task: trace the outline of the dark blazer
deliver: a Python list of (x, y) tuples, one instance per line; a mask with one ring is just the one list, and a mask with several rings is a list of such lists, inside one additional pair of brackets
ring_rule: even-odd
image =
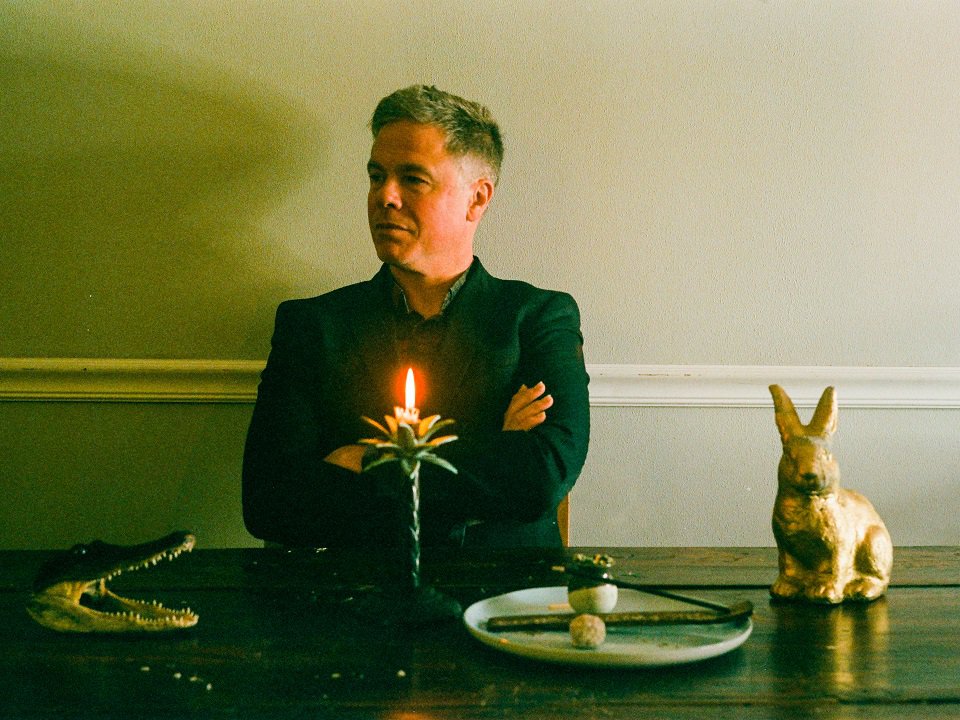
[[(322, 461), (334, 449), (377, 434), (360, 416), (379, 420), (403, 402), (403, 377), (408, 363), (414, 363), (418, 374), (417, 403), (422, 416), (437, 414), (457, 421), (449, 430), (460, 438), (437, 451), (459, 469), (456, 476), (431, 464), (421, 466), (421, 539), (426, 545), (446, 543), (510, 547), (560, 545), (555, 507), (575, 483), (586, 457), (589, 433), (589, 402), (578, 307), (569, 294), (539, 289), (527, 283), (495, 279), (475, 259), (465, 282), (441, 317), (445, 326), (439, 346), (424, 357), (406, 357), (398, 337), (400, 319), (391, 300), (392, 276), (385, 265), (374, 278), (311, 299), (287, 301), (279, 305), (271, 350), (261, 381), (245, 448), (243, 474), (243, 507), (246, 526), (255, 537), (289, 544), (330, 547), (398, 544), (401, 515), (395, 495), (399, 472), (393, 463), (359, 475)], [(521, 383), (531, 386), (542, 380), (555, 400), (545, 423), (527, 432), (502, 430), (504, 411)]]

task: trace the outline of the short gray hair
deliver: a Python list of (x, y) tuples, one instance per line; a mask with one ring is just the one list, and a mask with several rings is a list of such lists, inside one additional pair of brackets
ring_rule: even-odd
[(480, 160), (486, 165), (493, 183), (497, 183), (504, 153), (501, 132), (491, 113), (485, 106), (441, 90), (433, 86), (415, 85), (395, 91), (378, 102), (369, 125), (375, 139), (383, 127), (391, 123), (405, 120), (435, 126), (446, 133), (446, 151), (458, 156), (471, 156)]

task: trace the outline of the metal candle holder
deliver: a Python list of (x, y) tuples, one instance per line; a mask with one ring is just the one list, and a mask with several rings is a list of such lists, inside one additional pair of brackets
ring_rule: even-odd
[(419, 412), (408, 400), (407, 408), (395, 408), (395, 416), (384, 415), (385, 426), (365, 416), (363, 420), (378, 430), (382, 437), (360, 439), (359, 443), (372, 448), (376, 451), (362, 469), (366, 472), (387, 463), (398, 463), (406, 488), (407, 515), (401, 539), (406, 561), (404, 592), (397, 597), (390, 613), (392, 618), (402, 622), (415, 623), (449, 617), (459, 617), (463, 611), (459, 603), (420, 581), (420, 471), (422, 463), (434, 464), (456, 474), (457, 470), (452, 464), (434, 453), (435, 448), (458, 439), (455, 435), (436, 436), (439, 430), (453, 424), (453, 419), (441, 420), (438, 414), (419, 420)]

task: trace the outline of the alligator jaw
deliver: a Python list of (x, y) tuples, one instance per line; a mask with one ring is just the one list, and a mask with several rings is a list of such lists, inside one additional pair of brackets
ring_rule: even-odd
[(178, 532), (154, 542), (133, 546), (118, 546), (96, 541), (87, 545), (78, 545), (65, 554), (56, 557), (42, 569), (26, 609), (34, 620), (45, 627), (62, 632), (138, 633), (177, 630), (191, 627), (198, 622), (198, 616), (188, 608), (184, 610), (169, 609), (155, 601), (143, 601), (121, 597), (107, 588), (107, 582), (123, 572), (152, 567), (164, 559), (174, 559), (182, 553), (191, 551), (196, 541), (191, 533)]

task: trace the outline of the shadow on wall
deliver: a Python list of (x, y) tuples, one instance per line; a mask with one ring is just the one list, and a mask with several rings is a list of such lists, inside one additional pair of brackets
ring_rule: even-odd
[(0, 435), (4, 442), (0, 460), (0, 529), (0, 549), (62, 549), (97, 538), (122, 544), (132, 544), (156, 538), (178, 528), (195, 532), (201, 548), (261, 545), (246, 533), (242, 519), (239, 481), (244, 437), (249, 420), (249, 405), (100, 403), (0, 403)]
[(263, 89), (161, 54), (99, 44), (68, 28), (21, 21), (10, 8), (0, 11), (0, 278), (0, 356), (133, 357), (260, 357), (278, 292), (261, 285), (276, 282), (277, 244), (262, 228), (263, 219), (321, 160), (327, 134), (305, 110)]

